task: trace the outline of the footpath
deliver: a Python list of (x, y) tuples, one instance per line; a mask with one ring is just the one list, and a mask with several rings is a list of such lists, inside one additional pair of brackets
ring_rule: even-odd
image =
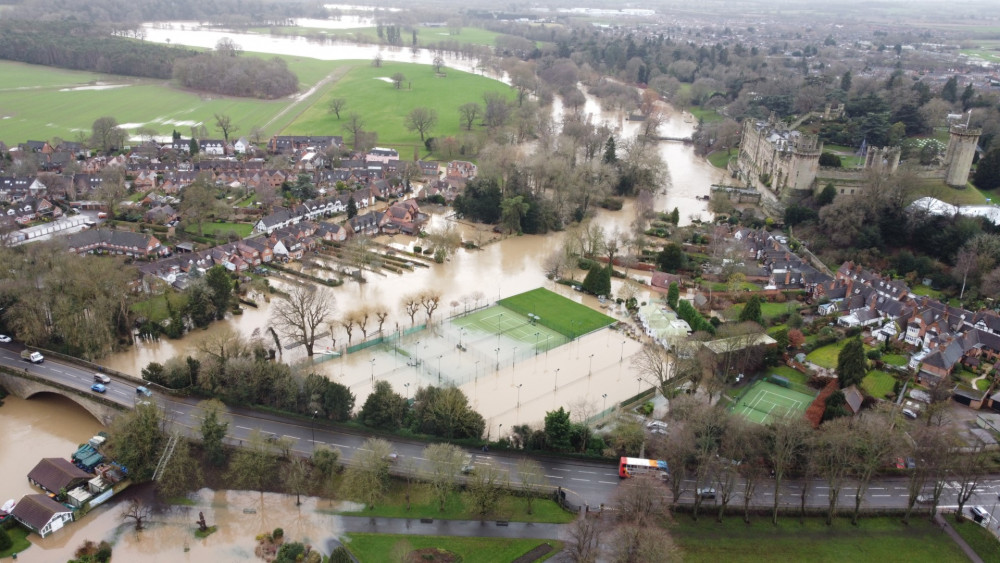
[(569, 524), (510, 522), (487, 520), (458, 520), (348, 516), (340, 516), (340, 530), (344, 533), (368, 533), (443, 536), (540, 539), (567, 540)]
[(939, 511), (934, 515), (934, 521), (942, 528), (963, 551), (972, 563), (984, 563), (980, 557), (945, 519)]

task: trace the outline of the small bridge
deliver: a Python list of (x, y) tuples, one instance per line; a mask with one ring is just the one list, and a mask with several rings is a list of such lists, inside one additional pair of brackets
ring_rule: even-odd
[(680, 142), (687, 144), (693, 143), (693, 138), (689, 136), (690, 137), (684, 137), (662, 136), (655, 136), (654, 139), (658, 141)]
[(49, 393), (59, 395), (67, 398), (79, 405), (92, 415), (104, 426), (109, 426), (116, 416), (127, 408), (104, 397), (68, 386), (59, 382), (51, 381), (26, 371), (14, 368), (0, 367), (0, 384), (13, 395), (23, 399), (28, 399), (41, 393)]

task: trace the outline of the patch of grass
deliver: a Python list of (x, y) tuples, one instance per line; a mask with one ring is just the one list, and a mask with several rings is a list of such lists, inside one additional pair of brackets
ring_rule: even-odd
[[(440, 511), (437, 500), (434, 496), (430, 484), (416, 483), (409, 487), (411, 509), (407, 510), (406, 499), (407, 485), (400, 481), (393, 481), (387, 498), (373, 508), (349, 513), (355, 515), (400, 518), (429, 518), (449, 520), (478, 520), (481, 516), (475, 512), (467, 493), (456, 491), (450, 493), (445, 503), (444, 511)], [(553, 523), (568, 523), (574, 521), (575, 515), (564, 510), (551, 500), (538, 498), (532, 502), (532, 514), (527, 514), (527, 504), (523, 498), (507, 495), (501, 501), (496, 519), (505, 519), (518, 522)]]
[(538, 288), (533, 290), (500, 300), (499, 304), (523, 315), (533, 313), (541, 318), (540, 324), (567, 336), (572, 337), (588, 333), (614, 323), (614, 319), (544, 288)]
[(690, 113), (698, 120), (705, 123), (711, 123), (721, 121), (724, 119), (722, 115), (718, 114), (715, 110), (709, 109), (704, 109), (699, 107), (689, 108)]
[(708, 155), (707, 159), (714, 167), (722, 169), (726, 169), (729, 161), (733, 155), (723, 151), (717, 151)]
[(810, 352), (807, 356), (807, 360), (819, 366), (832, 369), (836, 367), (838, 358), (840, 351), (847, 342), (847, 338), (836, 343), (827, 345)]
[(790, 367), (784, 365), (766, 369), (767, 374), (775, 374), (784, 377), (793, 383), (804, 385), (808, 385), (809, 376)]
[[(356, 112), (363, 117), (367, 130), (378, 132), (378, 146), (391, 146), (401, 151), (401, 158), (411, 159), (414, 148), (426, 153), (418, 133), (407, 130), (404, 124), (406, 116), (415, 108), (424, 107), (437, 111), (438, 123), (426, 136), (438, 138), (463, 134), (465, 130), (460, 128), (458, 109), (461, 105), (471, 102), (482, 104), (484, 92), (497, 92), (513, 100), (512, 90), (502, 83), (486, 77), (451, 69), (442, 77), (436, 76), (432, 66), (407, 63), (384, 62), (378, 69), (367, 62), (352, 61), (354, 67), (333, 85), (326, 94), (299, 116), (286, 130), (285, 134), (308, 134), (325, 131), (329, 134), (344, 134), (343, 126), (349, 114)], [(346, 104), (339, 121), (328, 109), (329, 100), (338, 97), (346, 98)], [(391, 77), (398, 72), (406, 77), (401, 90), (381, 79)]]
[(963, 560), (964, 555), (955, 543), (938, 527), (924, 518), (912, 518), (909, 526), (905, 526), (896, 518), (862, 518), (857, 526), (852, 526), (847, 518), (838, 519), (829, 527), (822, 518), (809, 518), (801, 525), (797, 518), (783, 517), (774, 527), (766, 517), (758, 517), (748, 526), (739, 518), (729, 517), (721, 524), (706, 516), (695, 522), (683, 515), (669, 527), (672, 536), (682, 552), (684, 562), (759, 562), (782, 561), (836, 562), (845, 561), (905, 561), (915, 563)]
[(22, 526), (17, 525), (7, 530), (7, 532), (12, 541), (11, 547), (6, 550), (0, 550), (0, 559), (5, 559), (11, 556), (15, 553), (20, 553), (31, 547), (31, 543), (27, 538), (29, 531)]
[(195, 530), (194, 534), (197, 538), (201, 539), (205, 538), (218, 531), (218, 526), (210, 526), (204, 531), (199, 529)]
[(460, 560), (481, 563), (509, 563), (538, 546), (546, 543), (553, 546), (553, 550), (538, 561), (544, 561), (562, 549), (562, 542), (550, 540), (454, 537), (352, 533), (346, 535), (349, 541), (344, 544), (350, 552), (362, 562), (375, 561), (388, 561), (395, 545), (405, 541), (412, 549), (435, 548), (446, 550), (460, 556)]
[(981, 205), (986, 203), (986, 195), (970, 183), (963, 189), (952, 188), (944, 184), (942, 179), (923, 179), (909, 189), (907, 204), (922, 197), (932, 197), (953, 205)]
[(257, 200), (257, 194), (255, 193), (250, 196), (251, 197), (246, 198), (238, 203), (237, 206), (244, 208), (254, 206)]
[(979, 556), (985, 561), (996, 561), (1000, 560), (1000, 541), (991, 533), (985, 528), (969, 520), (964, 520), (960, 523), (956, 523), (953, 519), (949, 519), (949, 523)]
[[(761, 314), (764, 319), (772, 319), (799, 309), (802, 307), (802, 303), (795, 301), (788, 301), (785, 303), (771, 303), (769, 302), (761, 303)], [(745, 307), (745, 303), (739, 303), (730, 308), (726, 313), (732, 313), (736, 319)]]
[[(204, 236), (211, 236), (224, 235), (232, 231), (245, 238), (251, 234), (253, 230), (253, 225), (248, 223), (205, 222), (202, 226)], [(193, 235), (198, 235), (198, 229), (196, 225), (189, 225), (184, 232)]]
[[(188, 136), (190, 123), (203, 123), (210, 131), (214, 131), (214, 113), (227, 114), (244, 134), (257, 126), (262, 127), (292, 102), (288, 98), (264, 100), (218, 96), (179, 89), (167, 81), (76, 71), (0, 60), (0, 73), (5, 79), (0, 91), (0, 117), (4, 117), (0, 140), (14, 144), (30, 139), (46, 140), (57, 136), (66, 139), (76, 139), (76, 131), (90, 132), (94, 120), (111, 114), (122, 124), (139, 124), (156, 130), (159, 134), (168, 135), (175, 129)], [(305, 57), (281, 56), (300, 80), (300, 91), (306, 91), (339, 66), (350, 63), (343, 61), (322, 61)], [(104, 90), (73, 90), (99, 82), (123, 86)], [(295, 115), (285, 115), (266, 129), (268, 133), (276, 132)], [(246, 53), (245, 56), (275, 57), (273, 54)]]
[[(729, 284), (726, 282), (704, 282), (700, 285), (705, 289), (710, 289), (713, 291), (729, 292)], [(755, 291), (759, 291), (762, 289), (760, 285), (749, 282), (742, 282), (739, 286), (739, 290)]]
[(878, 370), (873, 370), (868, 373), (862, 381), (861, 386), (872, 396), (878, 398), (885, 398), (886, 394), (892, 393), (896, 380), (892, 375), (886, 372)]
[(926, 296), (930, 297), (934, 299), (939, 299), (942, 297), (943, 293), (928, 286), (921, 284), (917, 284), (910, 288), (911, 293), (921, 296)]
[(976, 381), (976, 389), (980, 391), (985, 391), (990, 387), (990, 382), (988, 378)]
[(909, 360), (907, 356), (898, 354), (884, 354), (882, 357), (882, 361), (887, 364), (895, 366), (906, 366)]
[(186, 304), (186, 297), (182, 294), (171, 291), (133, 304), (131, 308), (134, 313), (147, 318), (154, 322), (159, 322), (165, 320), (169, 317), (167, 306), (167, 299), (169, 299), (172, 307), (176, 310), (183, 310)]

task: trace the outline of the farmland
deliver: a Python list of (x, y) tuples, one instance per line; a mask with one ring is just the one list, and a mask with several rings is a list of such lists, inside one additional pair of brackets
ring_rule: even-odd
[[(373, 67), (367, 62), (356, 66), (333, 85), (320, 101), (308, 109), (285, 130), (286, 134), (302, 134), (330, 131), (334, 134), (343, 134), (343, 123), (349, 113), (356, 112), (364, 118), (366, 129), (378, 132), (378, 145), (399, 148), (402, 158), (411, 158), (413, 154), (404, 150), (402, 146), (422, 146), (419, 135), (406, 129), (404, 125), (405, 116), (415, 107), (425, 107), (436, 110), (439, 124), (427, 135), (433, 137), (453, 136), (461, 134), (458, 107), (469, 102), (483, 103), (482, 94), (487, 91), (501, 92), (513, 97), (508, 87), (492, 79), (448, 68), (446, 76), (436, 76), (431, 66), (407, 63), (383, 63), (381, 67)], [(346, 104), (339, 120), (327, 110), (328, 101), (338, 97), (346, 98)], [(406, 77), (400, 90), (385, 80), (398, 72)]]
[[(80, 133), (89, 134), (92, 124), (97, 118), (110, 115), (131, 127), (147, 126), (167, 136), (174, 128), (186, 136), (191, 125), (202, 123), (215, 135), (212, 124), (214, 113), (228, 114), (244, 133), (255, 127), (263, 127), (291, 103), (290, 99), (264, 100), (207, 96), (175, 87), (169, 82), (120, 76), (112, 76), (4, 61), (0, 61), (0, 75), (4, 75), (4, 83), (0, 89), (0, 118), (3, 124), (0, 140), (12, 144), (30, 140), (47, 140), (56, 137), (72, 140)], [(301, 91), (306, 91), (325, 76), (346, 63), (342, 61), (323, 61), (299, 57), (284, 57), (292, 71), (299, 75)], [(267, 128), (268, 132), (276, 132), (295, 117), (295, 112), (290, 112)]]

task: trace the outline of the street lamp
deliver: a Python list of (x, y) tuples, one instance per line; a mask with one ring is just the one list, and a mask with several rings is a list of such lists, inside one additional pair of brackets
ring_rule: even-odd
[(502, 434), (502, 429), (503, 423), (500, 423), (498, 427), (498, 442), (501, 438)]
[(561, 368), (557, 368), (555, 371), (554, 391), (557, 389), (558, 385), (558, 374)]
[(475, 363), (475, 376), (477, 382), (478, 380), (478, 365), (480, 362), (480, 360), (476, 360)]
[(641, 383), (642, 379), (641, 378), (637, 378), (637, 394), (640, 393), (641, 393)]
[(371, 358), (371, 379), (373, 387), (374, 389), (374, 383), (375, 385), (374, 378), (374, 372), (375, 358)]
[(589, 363), (588, 376), (592, 375), (592, 363), (594, 355), (595, 354), (591, 354), (589, 357)]
[(408, 400), (409, 398), (408, 389), (410, 385), (410, 383), (404, 383), (404, 387), (406, 390), (406, 399)]
[(462, 345), (462, 340), (463, 336), (466, 331), (463, 327), (460, 331), (460, 335), (459, 346), (460, 348)]
[(626, 341), (622, 339), (621, 348), (620, 362), (624, 361), (623, 360), (624, 346)]
[(495, 350), (496, 354), (496, 371), (498, 374), (499, 368), (499, 355), (500, 349), (498, 346)]
[(315, 419), (318, 414), (318, 410), (314, 410), (311, 419), (312, 444), (313, 451), (315, 451), (315, 428), (314, 423)]
[(513, 349), (512, 364), (512, 369), (515, 365), (516, 359), (516, 353), (517, 349), (516, 345)]
[(607, 395), (605, 392), (603, 395), (602, 393), (603, 403), (602, 412), (606, 411), (606, 403)]
[(538, 341), (540, 334), (540, 332), (537, 332), (534, 334), (536, 338), (535, 351), (535, 355), (539, 354), (538, 353)]
[(419, 340), (415, 342), (415, 360), (414, 364), (415, 370), (416, 368), (419, 373), (419, 346), (421, 342), (420, 340)]
[(517, 392), (518, 390), (517, 397), (517, 407), (519, 410), (520, 406), (520, 391), (523, 384), (518, 384), (517, 387)]
[(498, 345), (499, 343), (499, 338), (502, 331), (501, 328), (503, 313), (500, 313), (498, 319), (498, 331), (497, 336), (498, 334)]
[(441, 370), (441, 359), (443, 355), (443, 354), (438, 356), (438, 381), (440, 387), (441, 383), (442, 375)]

